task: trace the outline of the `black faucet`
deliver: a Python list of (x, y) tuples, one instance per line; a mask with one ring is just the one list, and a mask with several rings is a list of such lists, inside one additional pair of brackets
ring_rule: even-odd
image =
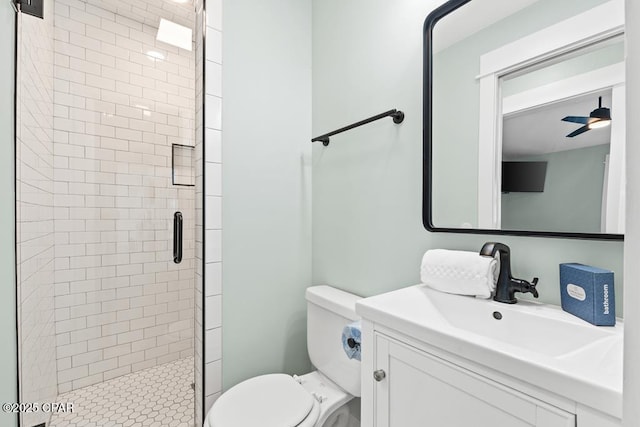
[(511, 274), (510, 261), (510, 248), (505, 244), (494, 242), (489, 242), (484, 244), (480, 252), (480, 256), (495, 257), (496, 253), (499, 253), (500, 266), (500, 270), (496, 286), (495, 294), (493, 299), (498, 302), (512, 304), (518, 303), (514, 295), (515, 292), (530, 293), (537, 299), (539, 295), (536, 288), (539, 279), (535, 277), (531, 283), (525, 280), (513, 278)]

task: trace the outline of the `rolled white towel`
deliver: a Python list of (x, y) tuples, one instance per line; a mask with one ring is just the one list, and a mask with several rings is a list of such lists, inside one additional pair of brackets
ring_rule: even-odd
[(431, 288), (448, 293), (466, 295), (472, 295), (483, 298), (490, 298), (495, 288), (499, 272), (499, 267), (497, 259), (489, 257), (481, 256), (476, 252), (446, 250), (442, 249), (427, 250), (423, 257), (421, 267), (421, 281)]

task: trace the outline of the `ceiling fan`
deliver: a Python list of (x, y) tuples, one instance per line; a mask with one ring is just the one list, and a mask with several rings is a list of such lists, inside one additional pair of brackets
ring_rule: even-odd
[(602, 97), (599, 97), (599, 107), (591, 112), (589, 116), (568, 116), (563, 118), (562, 121), (582, 124), (585, 125), (567, 135), (567, 137), (574, 137), (592, 129), (600, 128), (608, 126), (611, 124), (611, 118), (610, 109), (602, 106)]

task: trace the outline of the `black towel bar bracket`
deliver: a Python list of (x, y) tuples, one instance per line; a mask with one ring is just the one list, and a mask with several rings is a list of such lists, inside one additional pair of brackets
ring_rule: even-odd
[(310, 142), (322, 142), (324, 146), (328, 146), (330, 142), (330, 137), (335, 135), (355, 128), (381, 119), (387, 117), (392, 117), (394, 123), (399, 124), (403, 122), (405, 116), (403, 112), (395, 109), (393, 109), (388, 111), (341, 128), (332, 132), (313, 138)]

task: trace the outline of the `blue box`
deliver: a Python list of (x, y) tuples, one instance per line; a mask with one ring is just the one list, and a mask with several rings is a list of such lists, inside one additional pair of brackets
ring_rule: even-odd
[(576, 263), (560, 264), (561, 305), (564, 310), (586, 321), (598, 326), (612, 326), (616, 325), (615, 308), (614, 275), (612, 271)]

